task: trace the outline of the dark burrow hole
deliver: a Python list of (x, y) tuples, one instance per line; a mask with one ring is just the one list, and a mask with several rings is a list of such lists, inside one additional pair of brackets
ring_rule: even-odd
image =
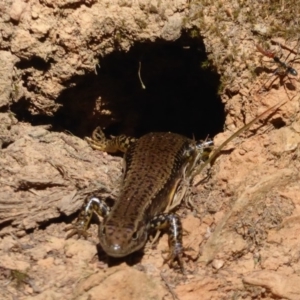
[[(200, 38), (191, 38), (188, 33), (183, 33), (180, 39), (175, 42), (162, 41), (137, 43), (127, 52), (116, 51), (104, 57), (99, 59), (99, 63), (94, 72), (81, 76), (75, 76), (66, 85), (71, 87), (65, 89), (58, 98), (56, 102), (62, 105), (54, 117), (36, 116), (31, 116), (25, 108), (27, 101), (18, 103), (11, 108), (20, 120), (30, 122), (34, 125), (51, 124), (54, 131), (60, 131), (67, 130), (80, 137), (89, 136), (94, 128), (98, 126), (105, 128), (106, 133), (116, 135), (122, 133), (138, 137), (148, 132), (155, 131), (170, 131), (199, 139), (214, 135), (222, 131), (225, 119), (224, 108), (218, 93), (218, 88), (220, 84), (220, 76), (209, 66), (204, 44)], [(147, 89), (142, 88), (138, 73), (140, 63), (141, 65), (140, 75)]]
[(34, 56), (29, 59), (22, 59), (18, 62), (16, 64), (16, 68), (23, 69), (34, 68), (45, 72), (49, 70), (53, 61), (53, 60), (50, 59), (50, 60), (46, 62), (45, 60), (37, 56)]
[(283, 119), (279, 117), (279, 118), (272, 119), (270, 122), (271, 122), (274, 127), (274, 128), (278, 129), (284, 127), (286, 124)]

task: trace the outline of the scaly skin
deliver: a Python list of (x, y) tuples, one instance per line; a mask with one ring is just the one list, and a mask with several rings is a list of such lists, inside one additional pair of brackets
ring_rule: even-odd
[[(183, 254), (182, 239), (182, 227), (179, 217), (173, 213), (164, 213), (167, 208), (171, 205), (176, 193), (182, 184), (191, 184), (193, 179), (203, 168), (214, 160), (223, 148), (227, 144), (261, 118), (277, 109), (287, 102), (281, 102), (268, 109), (236, 132), (218, 147), (209, 158), (208, 154), (211, 150), (211, 142), (197, 143), (193, 140), (177, 134), (164, 132), (160, 133), (149, 133), (138, 139), (121, 136), (111, 139), (106, 139), (102, 131), (98, 128), (93, 132), (92, 139), (86, 138), (90, 145), (95, 149), (110, 152), (122, 151), (126, 153), (124, 157), (126, 165), (124, 172), (124, 178), (119, 197), (111, 210), (104, 201), (94, 197), (86, 200), (77, 221), (67, 238), (75, 234), (87, 236), (87, 229), (94, 211), (104, 218), (99, 227), (99, 239), (104, 251), (109, 255), (115, 257), (123, 257), (144, 247), (150, 230), (169, 229), (169, 237), (170, 252), (165, 261), (178, 261), (183, 272), (182, 258)], [(199, 163), (206, 160), (204, 164)], [(180, 199), (184, 198), (185, 194)]]
[(123, 257), (144, 247), (151, 229), (169, 229), (170, 254), (166, 260), (171, 262), (177, 259), (182, 269), (182, 231), (180, 219), (176, 214), (164, 214), (165, 210), (172, 201), (183, 178), (187, 184), (194, 168), (202, 159), (206, 159), (209, 151), (211, 142), (198, 143), (181, 135), (167, 132), (145, 134), (138, 140), (121, 136), (110, 140), (105, 138), (101, 130), (96, 129), (92, 139), (86, 139), (94, 149), (112, 152), (121, 151), (125, 152), (124, 158), (126, 165), (120, 196), (111, 210), (107, 206), (104, 201), (94, 198), (86, 202), (73, 231), (69, 236), (78, 233), (84, 235), (93, 211), (104, 217), (99, 228), (99, 237), (102, 248), (109, 256), (118, 257)]

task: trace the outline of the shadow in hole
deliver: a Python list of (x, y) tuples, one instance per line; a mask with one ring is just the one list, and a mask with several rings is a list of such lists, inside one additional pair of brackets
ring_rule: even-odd
[[(168, 131), (180, 133), (189, 137), (204, 138), (208, 135), (213, 136), (222, 130), (225, 118), (223, 105), (217, 93), (219, 85), (219, 75), (210, 68), (202, 67), (207, 64), (207, 57), (203, 43), (200, 38), (194, 39), (190, 38), (187, 34), (183, 34), (181, 38), (175, 42), (158, 41), (153, 43), (137, 43), (127, 52), (114, 52), (99, 60), (100, 68), (97, 68), (97, 74), (93, 73), (82, 76), (73, 77), (70, 83), (77, 85), (63, 91), (56, 101), (63, 105), (57, 113), (53, 124), (55, 130), (66, 129), (81, 137), (89, 135), (96, 126), (107, 127), (106, 133), (115, 135), (123, 133), (138, 137), (150, 131)], [(141, 62), (141, 77), (147, 89), (142, 89), (138, 74), (139, 62)]]

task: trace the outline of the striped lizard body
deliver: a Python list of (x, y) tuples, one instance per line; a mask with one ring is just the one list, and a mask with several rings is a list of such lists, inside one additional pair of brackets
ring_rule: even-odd
[(210, 151), (212, 142), (197, 142), (178, 134), (167, 132), (153, 132), (145, 135), (138, 139), (129, 138), (122, 135), (112, 139), (106, 139), (101, 129), (97, 128), (92, 135), (92, 139), (86, 138), (90, 145), (95, 149), (112, 153), (119, 151), (125, 152), (124, 158), (125, 164), (124, 176), (119, 197), (111, 209), (104, 201), (94, 197), (88, 200), (83, 208), (70, 236), (76, 233), (84, 235), (94, 211), (104, 218), (99, 227), (99, 237), (102, 248), (109, 256), (122, 257), (143, 248), (148, 238), (150, 230), (169, 229), (169, 236), (170, 253), (166, 261), (178, 260), (180, 267), (183, 268), (182, 261), (183, 250), (182, 243), (182, 229), (179, 217), (173, 213), (165, 213), (166, 209), (170, 206), (180, 186), (190, 182), (195, 166), (207, 158)]
[[(112, 139), (106, 139), (99, 127), (93, 132), (92, 139), (86, 138), (93, 149), (110, 152), (123, 151), (125, 164), (124, 176), (119, 197), (111, 209), (106, 202), (95, 197), (87, 199), (75, 224), (67, 237), (77, 234), (87, 236), (86, 231), (94, 211), (104, 218), (99, 227), (99, 239), (104, 251), (110, 256), (117, 257), (123, 257), (144, 247), (151, 229), (168, 229), (170, 250), (169, 254), (165, 261), (173, 262), (177, 259), (182, 271), (183, 267), (182, 258), (183, 254), (182, 239), (182, 227), (179, 217), (173, 213), (169, 213), (170, 209), (178, 204), (185, 195), (185, 191), (180, 197), (176, 197), (179, 190), (187, 191), (181, 187), (191, 183), (195, 175), (202, 171), (205, 166), (214, 161), (221, 151), (230, 141), (249, 128), (256, 122), (266, 115), (275, 111), (287, 102), (283, 101), (269, 108), (233, 134), (225, 141), (209, 156), (212, 146), (212, 141), (198, 142), (174, 133), (162, 132), (146, 134), (139, 139), (129, 138), (122, 135)], [(206, 162), (201, 164), (201, 160)]]

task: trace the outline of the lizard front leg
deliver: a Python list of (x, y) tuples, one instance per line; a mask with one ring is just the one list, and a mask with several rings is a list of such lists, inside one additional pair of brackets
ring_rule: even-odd
[(159, 230), (167, 229), (169, 236), (169, 255), (164, 259), (164, 263), (170, 262), (171, 266), (175, 260), (177, 260), (181, 270), (184, 274), (183, 260), (182, 259), (184, 253), (182, 243), (182, 225), (179, 216), (173, 213), (169, 214), (160, 214), (155, 217), (151, 220), (150, 226), (152, 229)]
[(79, 238), (80, 237), (83, 236), (87, 238), (89, 234), (88, 235), (87, 229), (90, 223), (93, 213), (95, 212), (98, 216), (105, 217), (109, 214), (110, 210), (110, 208), (106, 203), (105, 201), (95, 197), (86, 200), (82, 207), (79, 215), (75, 223), (75, 224), (72, 225), (66, 228), (65, 231), (72, 230), (71, 232), (67, 234), (66, 239), (67, 239), (77, 234)]

